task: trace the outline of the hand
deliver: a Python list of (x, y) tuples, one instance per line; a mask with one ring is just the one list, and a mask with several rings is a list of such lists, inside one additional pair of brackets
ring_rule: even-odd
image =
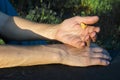
[(60, 63), (71, 66), (74, 66), (83, 67), (97, 65), (101, 65), (105, 66), (109, 64), (109, 60), (111, 60), (111, 58), (108, 52), (105, 50), (101, 48), (94, 44), (93, 44), (89, 47), (85, 47), (87, 48), (81, 49), (75, 48), (67, 45), (63, 45), (59, 46), (60, 49), (60, 47), (66, 52), (61, 54), (61, 59)]
[(56, 40), (60, 41), (67, 44), (71, 45), (75, 47), (80, 48), (85, 46), (85, 42), (86, 42), (90, 39), (95, 40), (96, 38), (96, 32), (97, 34), (100, 30), (100, 28), (98, 27), (92, 26), (88, 26), (85, 30), (81, 28), (80, 23), (82, 22), (89, 25), (89, 24), (93, 24), (97, 22), (99, 19), (97, 16), (89, 17), (81, 17), (77, 16), (69, 19), (64, 20), (60, 25), (59, 29), (58, 29), (56, 34), (55, 36)]

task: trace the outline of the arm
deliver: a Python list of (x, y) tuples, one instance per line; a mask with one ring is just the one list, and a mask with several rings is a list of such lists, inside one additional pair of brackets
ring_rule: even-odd
[(58, 48), (53, 47), (52, 45), (44, 46), (29, 46), (25, 47), (21, 46), (16, 46), (4, 45), (6, 46), (2, 45), (4, 46), (0, 46), (0, 68), (10, 67), (21, 66), (26, 66), (37, 65), (48, 64), (59, 63), (60, 61), (60, 56), (59, 54), (63, 53), (63, 50), (62, 50)]
[(53, 64), (58, 63), (67, 65), (72, 66), (84, 67), (88, 66), (97, 65), (103, 65), (105, 66), (109, 64), (109, 61), (108, 61), (110, 58), (109, 53), (104, 50), (104, 49), (97, 47), (86, 48), (81, 50), (70, 46), (67, 46), (63, 44), (53, 44), (55, 45), (37, 46), (8, 46), (0, 46), (0, 68), (10, 67), (21, 66), (39, 65), (48, 64)]
[[(55, 25), (49, 24), (45, 24), (32, 22), (21, 18), (19, 17), (11, 17), (0, 12), (0, 34), (4, 39), (13, 40), (31, 40), (47, 38), (48, 39), (57, 40), (64, 43), (71, 45), (78, 48), (84, 47), (86, 42), (90, 39), (93, 38), (92, 41), (95, 38), (96, 34), (96, 33), (100, 31), (99, 27), (91, 26), (91, 25), (95, 23), (100, 19), (96, 16), (86, 17), (82, 17), (78, 16), (64, 20), (62, 23), (58, 24), (53, 24)], [(88, 25), (89, 26), (85, 29), (82, 29), (80, 25), (82, 22)]]
[(57, 29), (56, 25), (48, 24), (41, 24), (29, 21), (16, 16), (12, 17), (7, 15), (0, 12), (0, 33), (5, 39), (12, 40), (29, 40), (44, 39), (42, 38), (46, 39), (46, 38), (50, 39), (54, 39), (54, 34), (56, 33), (56, 29)]

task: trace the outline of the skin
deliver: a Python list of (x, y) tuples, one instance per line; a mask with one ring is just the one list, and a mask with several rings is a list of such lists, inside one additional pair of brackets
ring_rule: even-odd
[(94, 40), (96, 39), (96, 32), (97, 34), (100, 30), (100, 28), (98, 27), (93, 26), (89, 26), (85, 29), (82, 29), (82, 27), (80, 25), (81, 22), (84, 22), (86, 24), (92, 24), (96, 23), (99, 19), (97, 16), (89, 17), (81, 17), (77, 16), (69, 19), (67, 19), (60, 24), (61, 26), (57, 32), (56, 37), (57, 40), (62, 41), (62, 42), (73, 46), (77, 48), (80, 48), (85, 47), (85, 43), (89, 40), (91, 39)]
[(53, 45), (46, 45), (34, 46), (16, 46), (6, 45), (0, 46), (0, 68), (12, 67), (21, 66), (28, 66), (37, 65), (54, 64), (62, 64), (70, 66), (85, 67), (89, 66), (98, 65), (107, 66), (109, 63), (109, 61), (111, 58), (108, 52), (105, 50), (101, 48), (96, 45), (89, 47), (83, 48), (85, 49), (80, 49), (70, 46), (62, 44), (55, 44)]
[(67, 57), (63, 59), (63, 64), (66, 64), (70, 66), (84, 67), (96, 65), (101, 65), (106, 66), (110, 64), (110, 62), (108, 62), (112, 59), (111, 58), (109, 54), (106, 50), (101, 48), (95, 44), (91, 44), (90, 47), (87, 47), (83, 49), (79, 49), (71, 46), (66, 45), (68, 46), (64, 46), (67, 47), (65, 49), (67, 50), (65, 50), (67, 54), (63, 54), (64, 57)]
[(71, 45), (75, 47), (80, 48), (84, 47), (87, 40), (95, 38), (96, 34), (97, 33), (101, 30), (100, 29), (99, 27), (92, 26), (88, 26), (85, 30), (80, 27), (80, 23), (83, 22), (86, 24), (91, 24), (91, 25), (97, 22), (100, 19), (96, 16), (86, 17), (82, 17), (78, 16), (68, 19), (64, 20), (62, 23), (58, 24), (47, 24), (37, 23), (26, 20), (19, 17), (13, 16), (15, 17), (11, 17), (0, 12), (0, 33), (3, 39), (4, 38), (6, 40), (27, 40), (46, 39), (57, 40), (64, 43)]
[(109, 63), (110, 57), (108, 53), (102, 49), (96, 46), (94, 49), (91, 45), (91, 47), (86, 47), (85, 44), (87, 40), (90, 40), (96, 38), (96, 33), (100, 31), (101, 30), (97, 27), (93, 26), (88, 26), (85, 30), (80, 27), (80, 23), (83, 22), (86, 24), (90, 25), (95, 23), (100, 19), (96, 16), (86, 17), (82, 17), (78, 16), (68, 19), (64, 20), (62, 23), (58, 24), (45, 24), (32, 22), (16, 16), (12, 17), (0, 12), (0, 32), (1, 38), (3, 38), (5, 40), (14, 40), (18, 41), (27, 40), (37, 40), (44, 39), (57, 40), (66, 44), (43, 45), (39, 46), (19, 46), (5, 45), (1, 45), (0, 48), (0, 68), (10, 67), (21, 66), (39, 65), (48, 64), (58, 63), (71, 66), (76, 66), (83, 67), (95, 65), (108, 65)]

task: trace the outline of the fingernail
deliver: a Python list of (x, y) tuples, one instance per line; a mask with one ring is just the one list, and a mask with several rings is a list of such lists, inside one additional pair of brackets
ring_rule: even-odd
[(90, 38), (88, 34), (86, 37), (86, 40), (90, 40), (88, 39)]
[(96, 27), (96, 32), (100, 32), (100, 28), (98, 27)]
[(92, 32), (91, 35), (91, 37), (95, 37), (96, 33), (94, 32)]
[(106, 62), (108, 66), (110, 63), (109, 61)]

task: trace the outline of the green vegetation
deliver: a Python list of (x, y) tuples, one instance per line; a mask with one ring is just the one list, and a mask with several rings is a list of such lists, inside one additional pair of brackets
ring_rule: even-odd
[(28, 19), (36, 22), (49, 23), (55, 24), (53, 23), (59, 23), (63, 21), (64, 19), (78, 15), (83, 16), (98, 15), (100, 17), (100, 21), (96, 24), (94, 25), (102, 27), (101, 28), (101, 31), (98, 37), (97, 43), (101, 46), (107, 49), (119, 49), (120, 47), (120, 12), (119, 7), (120, 9), (120, 0), (85, 0), (50, 0), (15, 0), (11, 0), (11, 1), (14, 5), (20, 16), (21, 16)]
[(5, 43), (1, 38), (0, 40), (0, 45), (2, 44), (6, 44)]

